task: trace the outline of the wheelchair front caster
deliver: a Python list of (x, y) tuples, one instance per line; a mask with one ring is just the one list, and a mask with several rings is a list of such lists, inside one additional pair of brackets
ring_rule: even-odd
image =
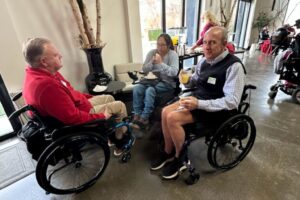
[(292, 98), (295, 103), (300, 104), (300, 88), (299, 87), (295, 89), (292, 95)]
[(194, 174), (190, 174), (189, 176), (185, 181), (186, 184), (189, 185), (193, 185), (194, 184), (199, 180), (200, 176), (198, 173), (192, 173)]
[(275, 84), (270, 87), (270, 91), (275, 91), (273, 92), (278, 91), (278, 87), (277, 84)]
[(129, 151), (128, 153), (124, 153), (122, 156), (121, 161), (124, 163), (128, 162), (131, 158), (131, 154)]
[(267, 94), (269, 95), (270, 99), (274, 99), (276, 97), (277, 93), (277, 91), (271, 91)]

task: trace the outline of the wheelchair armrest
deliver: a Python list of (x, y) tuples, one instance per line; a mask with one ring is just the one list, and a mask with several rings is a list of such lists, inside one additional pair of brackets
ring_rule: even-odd
[(10, 121), (10, 119), (13, 119), (19, 117), (21, 114), (27, 111), (31, 111), (35, 112), (36, 110), (30, 105), (26, 105), (24, 106), (20, 109), (15, 111), (8, 117)]

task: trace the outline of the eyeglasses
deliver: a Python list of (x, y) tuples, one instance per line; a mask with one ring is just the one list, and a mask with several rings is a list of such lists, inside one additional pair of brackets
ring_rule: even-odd
[(167, 44), (163, 44), (157, 43), (157, 46), (162, 47), (167, 46)]

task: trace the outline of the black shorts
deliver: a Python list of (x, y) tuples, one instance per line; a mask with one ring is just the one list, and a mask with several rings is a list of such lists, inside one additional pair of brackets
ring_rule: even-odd
[(236, 114), (237, 114), (237, 110), (225, 110), (214, 112), (209, 112), (199, 109), (195, 109), (197, 110), (192, 110), (191, 113), (195, 122), (200, 122), (204, 124), (211, 125), (220, 125), (232, 116)]

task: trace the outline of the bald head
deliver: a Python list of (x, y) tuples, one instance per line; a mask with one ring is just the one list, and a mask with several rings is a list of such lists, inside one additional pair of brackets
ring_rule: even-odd
[(213, 60), (218, 56), (224, 52), (226, 48), (227, 40), (227, 31), (225, 28), (221, 27), (212, 27), (205, 33), (203, 43), (203, 47), (204, 55), (208, 61)]

